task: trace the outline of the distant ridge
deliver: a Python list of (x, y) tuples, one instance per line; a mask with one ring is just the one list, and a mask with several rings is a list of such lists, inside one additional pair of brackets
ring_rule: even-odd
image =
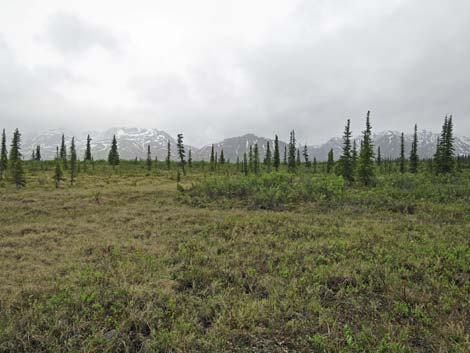
[[(34, 146), (41, 145), (43, 159), (54, 159), (56, 146), (60, 145), (62, 133), (65, 134), (66, 142), (70, 143), (71, 137), (75, 136), (79, 159), (83, 158), (87, 133), (92, 137), (92, 152), (95, 159), (106, 159), (112, 137), (115, 134), (118, 141), (120, 157), (124, 159), (146, 158), (147, 147), (150, 143), (153, 160), (156, 155), (159, 160), (166, 158), (168, 140), (172, 147), (172, 159), (177, 159), (175, 138), (164, 131), (150, 128), (122, 127), (116, 127), (103, 131), (92, 131), (74, 135), (73, 131), (63, 130), (52, 130), (40, 133), (24, 134), (22, 146), (25, 158), (29, 158), (30, 152)], [(246, 134), (241, 136), (227, 138), (214, 144), (215, 151), (219, 153), (223, 148), (225, 158), (235, 163), (237, 157), (243, 158), (243, 154), (248, 151), (250, 145), (258, 144), (261, 158), (264, 157), (267, 142), (273, 144), (273, 138), (260, 137), (253, 134)], [(385, 131), (374, 135), (374, 145), (376, 149), (380, 145), (382, 157), (398, 158), (400, 147), (400, 131)], [(307, 146), (311, 160), (314, 156), (320, 161), (326, 160), (328, 151), (333, 148), (335, 159), (341, 154), (342, 137), (335, 137), (320, 146)], [(421, 158), (431, 157), (435, 150), (438, 134), (424, 130), (418, 133), (419, 143), (418, 151)], [(186, 149), (192, 148), (192, 155), (194, 160), (209, 160), (212, 142), (200, 148), (186, 145)], [(455, 136), (455, 149), (457, 154), (464, 155), (470, 155), (470, 138), (461, 136)], [(405, 150), (408, 155), (411, 144), (412, 135), (405, 135)], [(282, 159), (285, 142), (280, 141), (280, 150)], [(359, 148), (360, 136), (356, 140)]]

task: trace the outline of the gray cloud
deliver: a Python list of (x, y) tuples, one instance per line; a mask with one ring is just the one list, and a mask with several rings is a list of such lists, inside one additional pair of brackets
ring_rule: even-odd
[(16, 127), (31, 129), (37, 129), (40, 124), (45, 125), (57, 123), (55, 117), (61, 112), (62, 108), (63, 98), (52, 90), (48, 84), (48, 80), (35, 74), (34, 71), (19, 63), (13, 52), (7, 45), (0, 35), (0, 119), (2, 127), (12, 129)]
[(90, 22), (85, 19), (74, 14), (63, 12), (59, 12), (51, 17), (47, 26), (47, 34), (49, 39), (55, 48), (66, 54), (73, 54), (85, 52), (96, 46), (103, 48), (112, 52), (119, 52), (119, 43), (111, 31), (102, 26), (99, 26)]
[[(266, 29), (250, 39), (232, 29), (222, 31), (225, 18), (219, 18), (205, 29), (200, 29), (201, 21), (180, 23), (177, 12), (167, 12), (160, 17), (154, 10), (155, 21), (120, 23), (128, 31), (131, 50), (123, 49), (122, 39), (109, 29), (117, 25), (93, 20), (82, 14), (58, 12), (47, 20), (46, 37), (61, 54), (61, 60), (39, 65), (25, 65), (5, 42), (0, 39), (0, 114), (3, 125), (29, 128), (62, 126), (79, 129), (102, 128), (120, 125), (160, 128), (173, 134), (184, 132), (188, 143), (199, 145), (223, 138), (248, 132), (269, 136), (278, 133), (286, 140), (290, 129), (296, 129), (300, 142), (316, 144), (341, 133), (346, 119), (352, 118), (354, 133), (362, 131), (366, 110), (371, 110), (374, 131), (389, 129), (411, 131), (415, 121), (422, 129), (439, 130), (445, 114), (454, 113), (457, 134), (470, 135), (470, 101), (467, 96), (470, 87), (470, 68), (467, 63), (470, 56), (470, 4), (463, 0), (444, 3), (438, 0), (414, 1), (388, 0), (378, 3), (372, 0), (356, 1), (336, 0), (332, 1), (299, 1), (294, 10), (269, 23)], [(113, 89), (102, 101), (72, 100), (70, 94), (95, 89), (100, 92), (109, 88)], [(91, 55), (86, 58), (76, 54), (86, 53), (97, 47), (109, 52), (110, 60)], [(107, 77), (123, 79), (110, 87), (105, 85)], [(176, 24), (165, 32), (158, 26), (167, 22)], [(245, 26), (244, 18), (236, 17), (237, 27)], [(130, 101), (125, 107), (120, 106), (121, 101)], [(65, 84), (72, 90), (60, 89)], [(16, 37), (8, 37), (10, 44)], [(99, 77), (103, 71), (109, 76)], [(86, 76), (88, 68), (94, 70)]]

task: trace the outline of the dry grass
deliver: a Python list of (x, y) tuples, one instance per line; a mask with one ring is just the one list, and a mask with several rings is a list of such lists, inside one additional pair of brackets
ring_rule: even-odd
[[(332, 208), (314, 203), (288, 211), (279, 212), (226, 207), (219, 209), (214, 203), (198, 209), (176, 200), (176, 183), (161, 172), (158, 176), (141, 173), (118, 175), (98, 171), (95, 175), (81, 174), (75, 187), (63, 186), (57, 191), (49, 180), (44, 186), (36, 182), (40, 175), (30, 179), (27, 189), (17, 190), (7, 184), (0, 190), (0, 352), (155, 352), (339, 352), (466, 352), (470, 350), (470, 222), (465, 204), (468, 194), (442, 205), (423, 200), (411, 214), (354, 203)], [(185, 179), (186, 186), (203, 175), (199, 174)]]

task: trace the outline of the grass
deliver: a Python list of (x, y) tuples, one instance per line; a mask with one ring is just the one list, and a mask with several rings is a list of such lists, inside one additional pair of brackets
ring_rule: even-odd
[[(158, 172), (147, 175), (142, 169), (114, 174), (104, 167), (88, 174), (81, 173), (75, 186), (64, 185), (55, 190), (50, 171), (29, 176), (27, 189), (17, 190), (5, 182), (0, 188), (0, 352), (469, 352), (470, 346), (470, 176), (468, 170), (449, 180), (407, 176), (380, 177), (375, 188), (347, 187), (340, 202), (326, 199), (294, 201), (286, 207), (270, 210), (259, 208), (250, 196), (224, 198), (223, 192), (210, 197), (205, 194), (203, 172), (194, 172), (182, 180), (185, 191), (176, 192), (175, 173)], [(219, 177), (219, 183), (235, 183), (228, 177)]]

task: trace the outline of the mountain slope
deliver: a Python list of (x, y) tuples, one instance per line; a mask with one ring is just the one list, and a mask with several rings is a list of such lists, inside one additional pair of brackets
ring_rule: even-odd
[[(156, 157), (160, 160), (165, 159), (167, 154), (167, 144), (169, 140), (171, 145), (172, 159), (177, 159), (176, 144), (176, 140), (166, 132), (157, 129), (137, 128), (112, 128), (101, 132), (99, 131), (91, 131), (79, 135), (75, 135), (75, 139), (78, 157), (82, 159), (85, 151), (87, 135), (89, 134), (92, 139), (91, 146), (93, 157), (96, 159), (106, 159), (110, 148), (113, 135), (117, 138), (120, 157), (123, 159), (147, 158), (147, 145), (151, 145), (152, 160)], [(73, 133), (69, 131), (57, 130), (53, 130), (42, 133), (33, 135), (26, 135), (23, 140), (23, 149), (25, 156), (29, 156), (28, 150), (31, 151), (37, 145), (41, 145), (42, 155), (44, 159), (53, 159), (56, 152), (56, 146), (60, 146), (62, 133), (64, 132), (67, 146), (69, 146)], [(186, 146), (187, 150), (191, 146)]]
[[(113, 135), (117, 136), (119, 152), (122, 159), (146, 158), (147, 146), (151, 145), (152, 158), (162, 160), (166, 158), (168, 141), (171, 143), (171, 158), (177, 160), (176, 140), (169, 134), (161, 130), (145, 128), (121, 128), (117, 127), (102, 131), (92, 131), (78, 135), (66, 130), (54, 130), (33, 134), (25, 134), (22, 145), (25, 158), (29, 158), (32, 150), (36, 145), (41, 145), (43, 159), (53, 159), (56, 152), (56, 146), (60, 146), (62, 133), (65, 134), (66, 142), (69, 147), (71, 138), (75, 136), (78, 156), (81, 160), (84, 154), (87, 134), (89, 133), (92, 139), (92, 153), (95, 159), (106, 159)], [(259, 147), (260, 159), (264, 158), (267, 143), (269, 142), (273, 150), (273, 139), (262, 137), (251, 134), (228, 138), (213, 144), (218, 156), (223, 148), (225, 159), (235, 162), (238, 156), (241, 160), (244, 153), (249, 151), (249, 146), (257, 143)], [(382, 156), (394, 158), (399, 157), (400, 145), (400, 131), (386, 131), (373, 135), (375, 149), (380, 146)], [(320, 161), (326, 160), (329, 149), (333, 149), (336, 160), (341, 153), (342, 138), (336, 136), (320, 146), (309, 146), (308, 149), (311, 161), (315, 157)], [(434, 152), (438, 134), (423, 130), (419, 134), (419, 146), (418, 150), (420, 158), (427, 158), (432, 156)], [(211, 143), (200, 148), (186, 146), (186, 151), (191, 147), (194, 160), (210, 160)], [(470, 154), (470, 138), (456, 136), (455, 141), (456, 153), (461, 155)], [(411, 145), (412, 135), (405, 135), (405, 151), (408, 156)], [(283, 158), (285, 142), (279, 140), (281, 159)], [(359, 150), (360, 140), (360, 135), (355, 139)]]

